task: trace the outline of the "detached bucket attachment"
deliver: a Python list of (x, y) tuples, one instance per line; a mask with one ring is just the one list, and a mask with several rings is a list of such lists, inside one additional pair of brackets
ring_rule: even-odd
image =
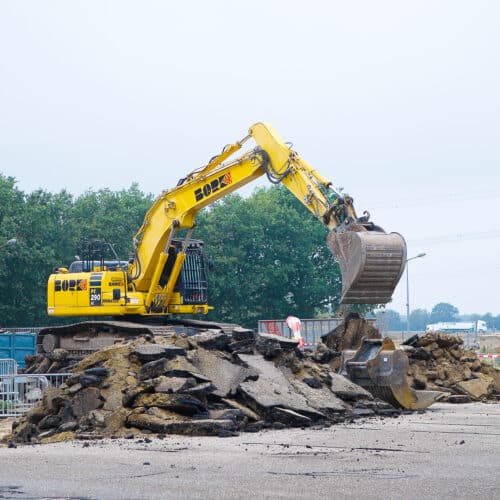
[(404, 238), (398, 233), (386, 233), (382, 231), (370, 231), (356, 224), (353, 230), (340, 233), (332, 231), (328, 234), (327, 245), (338, 261), (342, 276), (342, 294), (340, 304), (385, 304), (390, 301), (395, 288), (403, 272), (406, 259), (406, 244)]
[(425, 409), (441, 397), (443, 393), (435, 391), (416, 391), (409, 386), (406, 375), (408, 370), (409, 362), (406, 353), (401, 350), (396, 350), (394, 343), (389, 337), (384, 339), (366, 339), (355, 354), (347, 353), (341, 373), (346, 373), (350, 380), (366, 389), (376, 397), (387, 402), (395, 407), (410, 410)]

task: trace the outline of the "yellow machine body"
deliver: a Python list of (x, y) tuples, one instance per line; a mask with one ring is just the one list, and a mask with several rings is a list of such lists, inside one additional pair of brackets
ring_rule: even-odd
[[(146, 316), (150, 314), (144, 304), (144, 294), (127, 290), (127, 277), (125, 272), (103, 271), (99, 272), (69, 274), (67, 273), (57, 273), (50, 276), (48, 284), (48, 309), (49, 315), (66, 316), (118, 316), (135, 315)], [(180, 292), (173, 292), (169, 304), (169, 314), (206, 314), (210, 307), (206, 304), (183, 304)]]

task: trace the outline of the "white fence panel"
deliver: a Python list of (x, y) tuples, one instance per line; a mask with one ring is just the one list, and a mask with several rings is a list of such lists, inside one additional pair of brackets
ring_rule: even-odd
[(13, 359), (0, 359), (0, 417), (20, 416), (27, 412), (42, 399), (44, 390), (50, 387), (59, 387), (72, 374), (68, 373), (38, 374), (18, 374), (18, 364)]

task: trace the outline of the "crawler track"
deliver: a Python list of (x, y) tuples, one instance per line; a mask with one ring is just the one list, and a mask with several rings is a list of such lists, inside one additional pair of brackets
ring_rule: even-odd
[(219, 330), (229, 334), (237, 325), (233, 324), (194, 320), (170, 320), (164, 323), (145, 323), (125, 321), (87, 321), (61, 326), (53, 326), (42, 329), (37, 336), (37, 353), (49, 353), (58, 348), (64, 349), (73, 357), (83, 357), (102, 348), (127, 339), (147, 334), (155, 336), (162, 335), (184, 334), (191, 335), (207, 330)]

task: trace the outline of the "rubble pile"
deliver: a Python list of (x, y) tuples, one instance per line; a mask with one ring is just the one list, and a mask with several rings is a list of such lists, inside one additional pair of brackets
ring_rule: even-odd
[[(11, 440), (17, 442), (45, 442), (74, 439), (92, 439), (104, 437), (132, 437), (139, 434), (181, 434), (230, 436), (241, 431), (252, 432), (267, 428), (322, 426), (366, 416), (399, 414), (400, 410), (374, 398), (370, 393), (337, 373), (342, 349), (357, 349), (364, 339), (381, 338), (378, 330), (358, 315), (350, 315), (343, 324), (327, 335), (314, 351), (299, 350), (297, 341), (274, 335), (261, 334), (238, 326), (230, 331), (208, 330), (191, 336), (173, 333), (155, 336), (148, 334), (101, 349), (80, 360), (72, 359), (67, 351), (56, 349), (51, 353), (32, 357), (26, 370), (31, 373), (51, 373), (72, 370), (71, 375), (61, 387), (46, 389), (42, 401), (14, 424)], [(412, 338), (403, 347), (409, 358), (408, 382), (416, 389), (436, 390), (448, 394), (448, 401), (458, 403), (474, 400), (495, 399), (500, 393), (500, 372), (481, 363), (474, 352), (463, 348), (461, 338), (434, 333)]]
[(65, 349), (57, 348), (50, 353), (31, 355), (25, 356), (26, 369), (24, 369), (24, 373), (29, 374), (68, 373), (72, 371), (80, 359), (80, 357), (72, 357)]
[(31, 442), (108, 437), (128, 437), (143, 433), (229, 436), (241, 431), (257, 431), (264, 428), (281, 428), (295, 426), (328, 425), (348, 419), (373, 415), (391, 415), (400, 413), (386, 403), (374, 399), (370, 393), (332, 371), (330, 364), (333, 354), (325, 345), (313, 353), (304, 353), (297, 349), (297, 341), (273, 335), (259, 334), (238, 326), (231, 334), (209, 331), (188, 337), (184, 335), (145, 336), (110, 346), (95, 352), (77, 363), (70, 378), (60, 387), (46, 390), (42, 401), (13, 425), (12, 441)]
[(410, 363), (408, 375), (410, 384), (416, 389), (423, 389), (436, 390), (450, 393), (447, 401), (458, 403), (491, 399), (497, 399), (500, 394), (500, 372), (493, 367), (483, 364), (474, 351), (462, 348), (463, 340), (459, 337), (441, 333), (428, 333), (420, 337), (415, 336), (402, 347), (408, 355)]

